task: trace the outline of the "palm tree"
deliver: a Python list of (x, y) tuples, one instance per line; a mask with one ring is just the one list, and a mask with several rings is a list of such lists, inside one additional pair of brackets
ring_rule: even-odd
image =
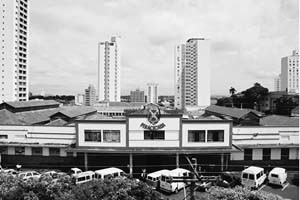
[(232, 87), (231, 87), (229, 90), (229, 91), (232, 97), (235, 93), (236, 91), (236, 89)]

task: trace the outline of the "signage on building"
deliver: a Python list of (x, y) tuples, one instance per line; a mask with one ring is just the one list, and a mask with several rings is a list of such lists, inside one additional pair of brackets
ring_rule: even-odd
[(148, 104), (150, 105), (147, 105), (145, 109), (146, 109), (148, 113), (147, 115), (147, 119), (150, 124), (151, 125), (148, 125), (142, 122), (140, 126), (145, 129), (154, 130), (156, 130), (164, 128), (166, 125), (164, 123), (158, 124), (158, 123), (160, 120), (161, 115), (160, 110), (158, 106), (153, 104)]

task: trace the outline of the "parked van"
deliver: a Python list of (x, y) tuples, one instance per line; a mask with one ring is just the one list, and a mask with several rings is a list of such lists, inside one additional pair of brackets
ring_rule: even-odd
[(270, 172), (268, 176), (268, 180), (270, 184), (280, 185), (283, 186), (283, 185), (287, 180), (287, 174), (286, 169), (277, 167), (275, 168), (273, 168)]
[(125, 175), (124, 171), (118, 168), (110, 167), (112, 168), (107, 168), (95, 171), (95, 178), (98, 179), (108, 179), (116, 177), (120, 177)]
[(242, 171), (241, 180), (242, 178), (242, 185), (248, 187), (253, 188), (257, 188), (263, 184), (266, 179), (266, 174), (264, 173), (264, 169), (259, 167), (251, 166), (246, 169)]
[(159, 184), (161, 176), (163, 173), (167, 173), (171, 171), (170, 170), (164, 169), (162, 170), (161, 170), (148, 174), (146, 178), (146, 183), (152, 187), (152, 188), (157, 189), (159, 188), (160, 184), (160, 182)]
[(73, 177), (73, 176), (77, 176), (79, 173), (82, 173), (82, 170), (78, 168), (71, 168), (69, 174), (69, 175)]
[(160, 189), (165, 191), (168, 192), (173, 192), (177, 193), (180, 189), (182, 189), (187, 185), (183, 182), (171, 182), (174, 176), (175, 177), (189, 177), (191, 172), (188, 170), (180, 168), (175, 169), (170, 171), (167, 171), (161, 174), (160, 185)]
[(94, 179), (95, 175), (96, 174), (92, 171), (85, 171), (87, 172), (82, 172), (78, 174), (75, 177), (74, 175), (75, 180), (75, 184), (80, 184), (91, 181)]

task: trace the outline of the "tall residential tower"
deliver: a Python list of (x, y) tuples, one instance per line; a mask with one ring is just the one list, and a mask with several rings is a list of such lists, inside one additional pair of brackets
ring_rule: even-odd
[(158, 84), (156, 83), (148, 83), (147, 86), (147, 103), (152, 103), (157, 104), (158, 102)]
[(120, 41), (120, 37), (112, 37), (110, 41), (100, 42), (98, 45), (98, 101), (115, 101), (120, 102), (120, 66), (121, 62)]
[(282, 91), (286, 91), (289, 93), (299, 93), (299, 52), (298, 50), (294, 50), (291, 56), (287, 56), (282, 58), (281, 61), (281, 89)]
[(29, 89), (28, 88), (28, 78), (29, 80), (28, 71), (28, 27), (29, 21), (28, 16), (29, 16), (28, 5), (28, 0), (1, 0), (0, 7), (0, 24), (1, 29), (0, 34), (0, 102), (7, 101), (24, 101), (28, 100)]
[(210, 41), (206, 39), (202, 38), (192, 38), (188, 39), (185, 45), (179, 45), (175, 47), (175, 108), (186, 108), (190, 109), (199, 108), (204, 108), (210, 105), (210, 98), (211, 94), (210, 87), (210, 65), (209, 67), (210, 59)]

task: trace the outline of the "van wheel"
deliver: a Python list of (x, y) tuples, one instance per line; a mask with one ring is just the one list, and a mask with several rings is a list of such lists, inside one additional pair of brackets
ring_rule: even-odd
[(176, 195), (178, 192), (178, 188), (176, 188), (175, 191)]

